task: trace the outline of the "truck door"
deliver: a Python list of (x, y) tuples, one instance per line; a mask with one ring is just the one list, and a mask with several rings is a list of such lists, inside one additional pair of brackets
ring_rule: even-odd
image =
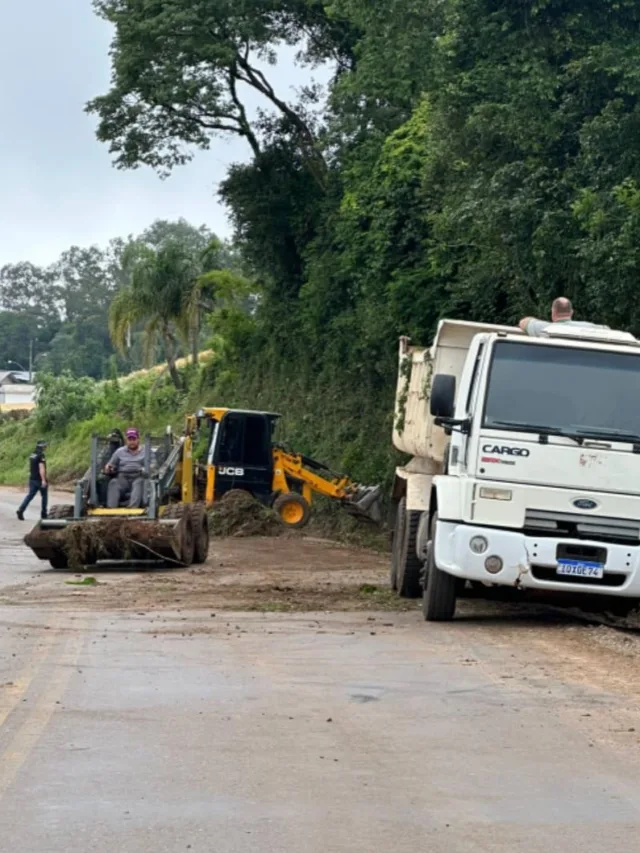
[[(478, 394), (480, 382), (480, 374), (485, 348), (484, 343), (480, 343), (473, 361), (467, 395), (459, 400), (460, 409), (460, 413), (456, 412), (456, 417), (465, 418), (470, 418), (472, 422), (478, 406)], [(470, 444), (468, 435), (457, 433), (452, 437), (450, 463), (452, 467), (460, 466), (466, 471), (469, 463), (469, 450)]]
[(221, 430), (214, 457), (214, 463), (216, 468), (215, 481), (215, 496), (216, 500), (232, 489), (242, 489), (248, 491), (261, 500), (265, 501), (272, 492), (272, 469), (271, 430), (270, 423), (266, 415), (240, 412), (232, 412), (224, 416), (220, 425)]

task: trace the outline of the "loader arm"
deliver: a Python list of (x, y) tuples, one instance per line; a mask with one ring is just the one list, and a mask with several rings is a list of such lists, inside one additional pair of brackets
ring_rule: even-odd
[(335, 473), (324, 464), (275, 444), (273, 448), (273, 488), (275, 493), (284, 494), (291, 492), (291, 481), (301, 483), (303, 497), (310, 506), (314, 493), (339, 501), (348, 512), (356, 517), (368, 519), (377, 523), (381, 520), (380, 506), (381, 486), (363, 486), (345, 475)]
[[(274, 464), (274, 484), (279, 491), (288, 491), (286, 483), (282, 482), (281, 477), (299, 480), (303, 485), (303, 494), (309, 501), (310, 495), (305, 494), (305, 489), (331, 498), (342, 499), (346, 497), (349, 492), (358, 488), (348, 477), (335, 474), (323, 465), (305, 456), (276, 447), (273, 454)], [(321, 476), (320, 470), (326, 471), (331, 477)], [(275, 484), (276, 477), (281, 481)]]

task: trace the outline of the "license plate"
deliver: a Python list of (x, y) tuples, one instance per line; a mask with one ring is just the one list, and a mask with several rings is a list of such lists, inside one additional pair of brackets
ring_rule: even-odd
[(566, 575), (589, 578), (597, 578), (602, 579), (604, 576), (604, 564), (596, 562), (560, 559), (558, 560), (557, 575)]

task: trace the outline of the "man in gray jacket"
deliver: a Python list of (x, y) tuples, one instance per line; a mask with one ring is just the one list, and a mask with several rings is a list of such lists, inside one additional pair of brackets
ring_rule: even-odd
[(126, 446), (117, 449), (105, 467), (105, 473), (114, 475), (109, 483), (107, 494), (107, 508), (116, 508), (120, 506), (121, 502), (128, 499), (128, 508), (138, 508), (142, 506), (144, 493), (144, 485), (143, 472), (145, 452), (144, 445), (140, 445), (139, 431), (133, 427), (126, 430)]
[(560, 324), (567, 325), (571, 327), (596, 328), (608, 328), (604, 326), (599, 326), (593, 323), (573, 320), (573, 307), (571, 301), (565, 297), (559, 297), (552, 302), (551, 315), (551, 324), (547, 321), (529, 317), (524, 318), (520, 321), (519, 326), (525, 333), (531, 336), (540, 336), (548, 326), (552, 324)]

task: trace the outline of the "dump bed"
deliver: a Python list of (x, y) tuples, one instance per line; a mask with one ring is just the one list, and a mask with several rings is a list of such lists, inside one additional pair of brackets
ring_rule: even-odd
[(494, 333), (499, 332), (520, 333), (519, 328), (455, 320), (442, 320), (439, 324), (435, 340), (430, 348), (410, 346), (408, 338), (401, 338), (393, 433), (393, 443), (396, 448), (415, 457), (426, 458), (435, 463), (442, 462), (446, 440), (443, 429), (435, 426), (429, 410), (429, 401), (432, 377), (436, 374), (444, 373), (456, 376), (458, 386), (469, 347), (475, 335), (482, 333)]

